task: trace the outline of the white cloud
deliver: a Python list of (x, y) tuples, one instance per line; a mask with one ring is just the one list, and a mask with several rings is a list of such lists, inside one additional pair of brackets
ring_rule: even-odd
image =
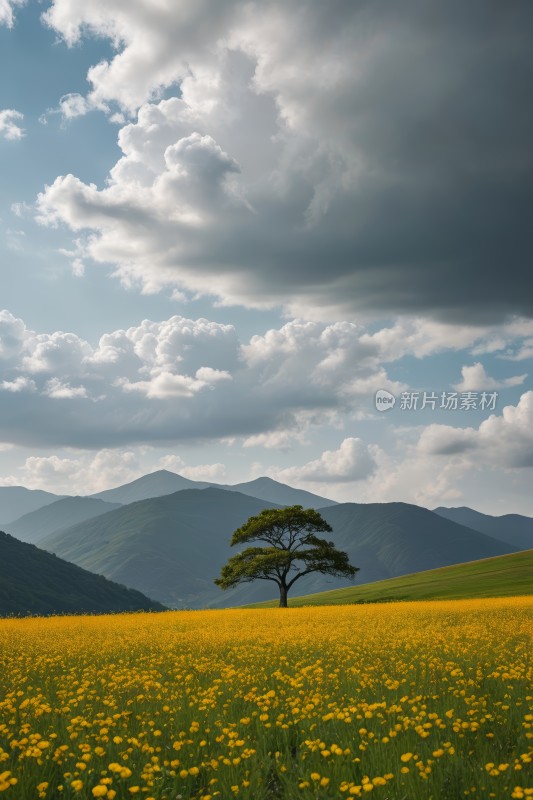
[[(38, 333), (27, 328), (23, 322), (6, 311), (0, 313), (0, 366), (7, 391), (1, 393), (0, 438), (22, 443), (83, 447), (116, 446), (186, 440), (242, 438), (246, 445), (287, 449), (303, 442), (308, 430), (322, 424), (340, 425), (344, 414), (372, 408), (372, 397), (376, 385), (398, 392), (404, 385), (390, 380), (378, 360), (375, 349), (359, 343), (364, 329), (349, 323), (324, 324), (295, 321), (251, 339), (249, 343), (242, 345), (233, 326), (202, 319), (193, 320), (178, 316), (159, 322), (145, 320), (137, 326), (104, 334), (95, 347), (71, 332)], [(31, 389), (35, 392), (22, 404), (13, 402), (13, 390)]]
[(8, 310), (0, 310), (0, 359), (4, 365), (17, 362), (22, 352), (26, 336), (26, 327), (23, 321), (15, 317)]
[(528, 376), (524, 374), (500, 380), (497, 380), (488, 376), (483, 365), (479, 361), (471, 366), (465, 365), (461, 368), (462, 381), (455, 385), (454, 388), (462, 392), (494, 389), (505, 388), (522, 385)]
[(324, 451), (319, 458), (308, 462), (300, 467), (296, 466), (275, 471), (276, 479), (289, 482), (318, 484), (327, 483), (345, 483), (364, 480), (374, 471), (376, 465), (373, 457), (368, 447), (358, 438), (349, 437), (343, 440), (338, 449), (333, 451), (328, 450)]
[(11, 210), (14, 215), (20, 218), (32, 210), (32, 206), (30, 204), (23, 202), (16, 202), (11, 204)]
[(58, 331), (51, 334), (39, 334), (35, 336), (30, 335), (27, 339), (25, 345), (31, 351), (23, 357), (20, 368), (32, 374), (45, 373), (67, 372), (71, 374), (81, 372), (84, 359), (90, 355), (91, 351), (90, 345), (75, 334)]
[(463, 453), (470, 450), (475, 450), (478, 445), (475, 429), (470, 427), (464, 428), (457, 428), (442, 424), (430, 424), (422, 433), (418, 444), (418, 448), (421, 453), (444, 455), (448, 456)]
[(514, 352), (508, 352), (500, 357), (513, 361), (520, 361), (533, 358), (533, 338), (529, 338), (524, 340), (519, 348)]
[(306, 441), (304, 431), (302, 430), (296, 430), (292, 429), (288, 429), (275, 431), (255, 435), (247, 437), (243, 443), (243, 447), (247, 448), (252, 447), (258, 447), (268, 449), (273, 449), (283, 451), (288, 451), (292, 449), (295, 444), (301, 444)]
[(61, 98), (59, 106), (61, 113), (65, 119), (72, 119), (87, 114), (90, 109), (88, 102), (82, 95), (75, 93), (70, 93)]
[(223, 482), (227, 476), (226, 466), (221, 463), (215, 463), (213, 464), (206, 464), (184, 467), (180, 470), (180, 474), (191, 480), (210, 482)]
[[(402, 382), (390, 380), (381, 362), (385, 355), (392, 361), (395, 353), (385, 337), (381, 343), (377, 334), (370, 337), (362, 326), (347, 322), (328, 324), (296, 320), (241, 343), (234, 327), (202, 318), (194, 320), (176, 315), (160, 322), (145, 320), (138, 325), (104, 334), (95, 347), (71, 332), (36, 333), (7, 311), (0, 313), (0, 418), (0, 440), (26, 446), (127, 447), (142, 443), (239, 440), (248, 447), (261, 447), (286, 451), (306, 443), (312, 430), (325, 425), (341, 431), (348, 418), (353, 425), (378, 423), (373, 401), (376, 388), (384, 388), (396, 394), (406, 388)], [(443, 433), (438, 441), (436, 427), (419, 447), (430, 455), (445, 447), (452, 453), (463, 452), (470, 440), (458, 441), (460, 434)], [(346, 450), (334, 454), (335, 462), (341, 464)], [(349, 452), (354, 457), (354, 442), (349, 439)], [(312, 466), (318, 476), (319, 464)]]
[(43, 393), (49, 397), (55, 399), (62, 399), (87, 398), (87, 389), (83, 386), (72, 387), (69, 383), (63, 382), (57, 378), (53, 378), (46, 382)]
[(148, 0), (142, 0), (134, 6), (124, 6), (118, 1), (94, 0), (89, 4), (76, 0), (55, 0), (44, 15), (45, 22), (62, 36), (70, 46), (75, 45), (86, 32), (113, 40), (119, 51), (109, 62), (103, 61), (89, 69), (88, 79), (92, 86), (89, 98), (98, 104), (116, 101), (127, 111), (133, 111), (160, 90), (190, 75), (189, 61), (200, 45), (208, 45), (205, 60), (208, 60), (219, 36), (223, 35), (225, 26), (240, 4), (234, 2), (210, 3), (200, 0), (194, 4), (179, 2), (167, 7), (156, 7)]
[(425, 507), (432, 508), (438, 505), (456, 505), (464, 500), (465, 475), (472, 472), (472, 468), (463, 456), (449, 455), (445, 461), (416, 450), (402, 434), (398, 433), (396, 437), (391, 437), (395, 445), (385, 450), (374, 446), (372, 450), (376, 463), (375, 471), (360, 489), (356, 498), (358, 502), (409, 502)]
[(520, 469), (533, 466), (533, 391), (528, 391), (523, 393), (517, 405), (506, 405), (500, 414), (493, 414), (481, 423), (478, 428), (458, 428), (442, 425), (430, 425), (423, 432), (418, 443), (419, 452), (437, 455), (464, 454), (470, 463), (491, 469), (508, 468)]
[(76, 257), (72, 263), (72, 273), (74, 277), (80, 278), (84, 276), (85, 272), (85, 266), (82, 260)]
[[(150, 471), (145, 462), (143, 448), (133, 449), (103, 449), (95, 453), (84, 453), (67, 457), (61, 457), (57, 455), (28, 457), (21, 466), (10, 475), (0, 478), (0, 485), (7, 486), (23, 485), (33, 489), (41, 489), (60, 494), (69, 494), (89, 495), (136, 479)], [(161, 457), (152, 468), (165, 469), (176, 472), (192, 480), (211, 482), (223, 482), (226, 478), (226, 466), (221, 463), (193, 465), (187, 465), (180, 456), (169, 454)], [(12, 446), (0, 444), (0, 450), (7, 450)]]
[(139, 392), (152, 399), (164, 399), (176, 397), (191, 397), (206, 388), (214, 388), (215, 384), (222, 380), (231, 380), (231, 375), (227, 372), (205, 367), (198, 370), (194, 377), (185, 375), (173, 374), (165, 371), (157, 373), (150, 381), (131, 382), (124, 380), (117, 383), (125, 392)]
[(328, 325), (302, 320), (294, 320), (277, 329), (270, 329), (263, 335), (252, 336), (249, 344), (242, 347), (243, 356), (248, 366), (257, 371), (265, 390), (284, 387), (285, 391), (298, 392), (310, 385), (314, 387), (315, 392), (328, 391), (332, 385), (336, 385), (341, 393), (347, 396), (369, 395), (382, 386), (393, 392), (406, 388), (399, 382), (390, 381), (381, 366), (379, 348), (368, 341), (362, 326), (347, 322), (339, 322)]
[(2, 381), (0, 387), (2, 390), (16, 393), (25, 391), (29, 391), (31, 392), (36, 391), (36, 385), (34, 381), (24, 376), (20, 376), (12, 381)]
[(0, 25), (5, 25), (9, 28), (12, 28), (15, 20), (14, 15), (14, 8), (25, 4), (26, 0), (0, 0)]
[(142, 475), (137, 454), (132, 451), (122, 451), (105, 449), (93, 454), (88, 454), (75, 458), (61, 458), (55, 455), (43, 457), (33, 456), (26, 459), (22, 467), (17, 470), (17, 474), (5, 477), (0, 481), (1, 485), (23, 485), (33, 489), (41, 489), (60, 494), (77, 494), (84, 495), (98, 492), (115, 485), (133, 480)]
[[(25, 131), (19, 123), (23, 120), (24, 116), (22, 113), (12, 109), (0, 110), (0, 137), (3, 137), (9, 140), (19, 140), (25, 136)], [(0, 7), (0, 16), (1, 14), (1, 5)]]

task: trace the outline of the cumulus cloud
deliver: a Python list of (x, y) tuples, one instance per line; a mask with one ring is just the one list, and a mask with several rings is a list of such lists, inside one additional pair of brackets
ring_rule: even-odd
[(30, 348), (27, 347), (28, 338), (25, 343), (26, 349), (30, 349), (29, 353), (22, 358), (21, 368), (31, 374), (65, 372), (81, 371), (84, 358), (92, 352), (89, 344), (72, 333), (55, 332), (51, 334), (40, 334), (34, 337), (30, 337)]
[(0, 387), (2, 390), (16, 393), (24, 391), (36, 391), (36, 385), (34, 381), (24, 376), (20, 376), (11, 381), (2, 381)]
[[(105, 333), (95, 345), (70, 332), (54, 331), (47, 333), (35, 332), (6, 310), (0, 313), (0, 440), (28, 446), (65, 446), (86, 448), (127, 447), (142, 443), (156, 446), (162, 442), (226, 440), (236, 436), (248, 447), (288, 450), (308, 441), (311, 430), (326, 424), (340, 429), (348, 417), (354, 425), (364, 418), (379, 416), (373, 407), (376, 389), (385, 389), (397, 395), (410, 387), (389, 377), (383, 362), (401, 359), (407, 352), (423, 354), (423, 334), (413, 328), (398, 350), (386, 332), (369, 334), (363, 326), (347, 322), (322, 323), (297, 319), (242, 342), (233, 326), (201, 318), (195, 320), (176, 315), (164, 321), (144, 320), (138, 325)], [(446, 349), (440, 332), (431, 343), (431, 353)], [(487, 333), (465, 336), (463, 343), (479, 343)], [(386, 330), (408, 330), (399, 321)], [(448, 446), (458, 448), (454, 436)], [(512, 341), (502, 327), (502, 337)]]
[[(25, 132), (20, 123), (24, 117), (22, 113), (13, 109), (4, 109), (0, 111), (0, 137), (3, 137), (8, 140), (19, 140), (25, 136)], [(1, 20), (1, 5), (0, 7), (0, 22)]]
[(453, 387), (462, 392), (505, 388), (522, 385), (528, 376), (525, 374), (514, 376), (508, 378), (497, 380), (487, 375), (484, 367), (479, 361), (470, 366), (466, 365), (461, 368), (462, 380)]
[(72, 387), (69, 383), (63, 382), (59, 378), (54, 378), (46, 382), (43, 391), (44, 394), (51, 398), (58, 399), (62, 399), (87, 398), (87, 389), (83, 386)]
[(104, 449), (94, 454), (87, 454), (76, 457), (42, 456), (32, 456), (27, 458), (22, 466), (17, 470), (17, 474), (8, 476), (0, 480), (1, 485), (24, 485), (33, 489), (41, 489), (60, 494), (78, 494), (83, 495), (98, 492), (118, 484), (128, 482), (142, 475), (138, 454), (130, 450), (121, 451)]
[[(528, 269), (530, 245), (528, 213), (532, 191), (533, 87), (526, 77), (533, 57), (529, 39), (533, 7), (524, 2), (510, 11), (499, 2), (431, 4), (421, 13), (419, 4), (336, 3), (335, 8), (318, 2), (178, 2), (161, 6), (145, 0), (125, 6), (122, 0), (54, 0), (43, 18), (71, 46), (87, 35), (106, 37), (116, 46), (116, 56), (89, 69), (86, 104), (119, 109), (134, 121), (120, 129), (119, 142), (123, 154), (102, 189), (70, 175), (59, 177), (39, 195), (39, 220), (89, 232), (86, 255), (97, 262), (112, 264), (121, 280), (153, 292), (163, 287), (215, 295), (223, 302), (257, 306), (280, 303), (294, 314), (339, 318), (365, 314), (415, 314), (470, 324), (503, 319), (509, 313), (533, 314)], [(159, 92), (178, 84), (181, 96), (158, 101)], [(75, 114), (87, 107), (74, 95), (68, 106)]]
[[(221, 463), (189, 465), (178, 455), (170, 454), (160, 457), (156, 463), (150, 462), (150, 448), (118, 449), (109, 449), (105, 448), (95, 453), (79, 453), (68, 456), (49, 455), (28, 457), (12, 474), (0, 478), (0, 486), (16, 486), (23, 485), (33, 489), (40, 489), (60, 494), (71, 494), (88, 495), (134, 480), (154, 469), (168, 469), (192, 480), (208, 482), (224, 482), (227, 477), (225, 465)], [(0, 451), (10, 449), (10, 445), (0, 443)]]
[(159, 322), (145, 320), (137, 326), (104, 334), (96, 346), (69, 332), (38, 333), (29, 329), (22, 321), (6, 311), (0, 313), (0, 366), (4, 380), (0, 394), (0, 438), (20, 444), (69, 446), (90, 448), (130, 446), (136, 443), (156, 444), (162, 441), (213, 440), (241, 436), (247, 445), (285, 449), (303, 441), (308, 430), (318, 424), (338, 424), (344, 414), (372, 407), (372, 397), (377, 387), (399, 392), (405, 385), (389, 379), (379, 359), (379, 349), (360, 342), (365, 330), (351, 323), (322, 324), (295, 320), (242, 344), (233, 326), (202, 319), (193, 320), (178, 316)]
[(185, 375), (178, 375), (163, 371), (157, 374), (149, 381), (140, 381), (136, 382), (122, 381), (118, 383), (125, 391), (130, 392), (134, 391), (142, 393), (148, 398), (154, 398), (163, 399), (175, 397), (191, 397), (206, 388), (213, 388), (218, 381), (225, 380), (231, 380), (231, 375), (227, 372), (205, 367), (198, 370), (194, 377)]
[(275, 475), (278, 480), (291, 482), (320, 484), (325, 483), (345, 483), (364, 480), (374, 471), (376, 464), (369, 447), (358, 438), (349, 437), (343, 440), (337, 450), (324, 450), (319, 458), (308, 462), (301, 466), (292, 467), (276, 471)]
[(437, 455), (465, 454), (470, 464), (475, 463), (481, 466), (495, 469), (502, 468), (519, 468), (533, 467), (533, 390), (523, 393), (517, 405), (506, 405), (500, 414), (492, 414), (477, 427), (457, 428), (444, 425), (430, 425), (423, 431), (418, 443), (418, 450), (422, 453)]
[(47, 124), (49, 117), (56, 115), (60, 115), (62, 119), (62, 123), (65, 124), (79, 117), (84, 116), (90, 112), (97, 109), (103, 111), (108, 110), (104, 105), (97, 106), (89, 99), (78, 93), (69, 93), (60, 97), (59, 104), (55, 107), (49, 108), (43, 113), (39, 119), (41, 124)]
[(336, 385), (341, 393), (352, 396), (373, 394), (384, 383), (389, 390), (398, 392), (405, 388), (400, 382), (389, 381), (381, 365), (381, 354), (379, 346), (367, 341), (363, 327), (349, 322), (338, 322), (327, 325), (316, 322), (301, 320), (294, 320), (277, 329), (271, 329), (263, 335), (252, 336), (249, 344), (243, 346), (242, 351), (244, 361), (260, 375), (263, 388), (267, 391), (283, 389), (288, 392), (297, 393), (305, 392), (307, 386), (313, 386), (316, 395), (329, 392), (331, 386)]

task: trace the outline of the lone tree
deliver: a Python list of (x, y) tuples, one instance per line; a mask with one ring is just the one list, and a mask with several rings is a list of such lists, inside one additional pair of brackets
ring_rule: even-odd
[(317, 537), (317, 533), (332, 532), (332, 528), (315, 509), (305, 509), (300, 505), (279, 509), (265, 509), (257, 516), (250, 517), (247, 522), (233, 533), (231, 546), (255, 541), (266, 542), (266, 547), (250, 547), (232, 557), (222, 569), (221, 574), (214, 582), (224, 590), (242, 583), (251, 582), (258, 579), (273, 581), (278, 585), (280, 593), (279, 607), (287, 607), (287, 593), (297, 580), (305, 575), (315, 572), (340, 577), (353, 577), (359, 569), (349, 564), (347, 553), (335, 549), (334, 543)]

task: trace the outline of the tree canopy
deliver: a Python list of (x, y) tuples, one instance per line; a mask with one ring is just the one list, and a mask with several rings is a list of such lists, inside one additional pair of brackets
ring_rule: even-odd
[(305, 575), (315, 572), (340, 577), (353, 577), (359, 569), (349, 564), (348, 554), (336, 549), (334, 543), (318, 537), (319, 532), (332, 532), (332, 528), (315, 509), (305, 509), (300, 505), (279, 509), (265, 509), (259, 515), (250, 517), (247, 522), (233, 533), (231, 544), (233, 546), (250, 542), (262, 542), (267, 546), (251, 546), (233, 556), (222, 569), (221, 574), (214, 582), (224, 590), (240, 584), (257, 580), (268, 580), (277, 584), (280, 592), (280, 607), (287, 607), (287, 593), (297, 580)]

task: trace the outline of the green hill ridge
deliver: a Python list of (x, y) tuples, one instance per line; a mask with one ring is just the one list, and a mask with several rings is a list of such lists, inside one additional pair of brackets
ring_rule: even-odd
[[(522, 595), (533, 594), (533, 549), (425, 571), (363, 585), (289, 598), (289, 606), (298, 607), (313, 605), (335, 605), (395, 601), (431, 600), (436, 599), (459, 599)], [(278, 605), (277, 599), (266, 602), (247, 605), (249, 608), (274, 607)]]
[(5, 532), (0, 532), (0, 616), (21, 615), (40, 615), (75, 613), (102, 613), (136, 611), (164, 611), (164, 606), (149, 599), (139, 591), (127, 588), (65, 561), (30, 544), (21, 542)]

